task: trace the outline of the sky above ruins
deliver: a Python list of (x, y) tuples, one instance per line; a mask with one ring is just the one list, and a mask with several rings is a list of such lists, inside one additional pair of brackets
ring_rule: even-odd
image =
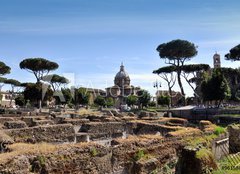
[[(12, 68), (12, 73), (5, 77), (18, 79), (23, 82), (35, 80), (33, 75), (19, 68), (19, 62), (25, 58), (34, 57), (42, 57), (57, 62), (60, 67), (55, 73), (62, 75), (64, 74), (71, 78), (73, 83), (77, 86), (84, 86), (98, 88), (103, 88), (113, 85), (113, 81), (115, 74), (119, 71), (119, 67), (122, 61), (130, 76), (132, 85), (140, 86), (148, 90), (153, 94), (155, 90), (152, 84), (157, 79), (162, 81), (163, 90), (166, 86), (160, 78), (152, 73), (153, 70), (165, 65), (163, 60), (160, 60), (156, 48), (159, 44), (170, 41), (174, 39), (185, 39), (195, 43), (198, 47), (198, 54), (190, 63), (206, 63), (212, 65), (212, 56), (216, 51), (221, 55), (222, 66), (231, 67), (238, 67), (240, 63), (224, 61), (224, 56), (230, 48), (240, 43), (240, 37), (239, 33), (240, 25), (240, 13), (239, 11), (240, 1), (234, 0), (227, 1), (221, 0), (186, 0), (182, 1), (176, 0), (41, 0), (37, 1), (29, 0), (2, 0), (0, 6), (0, 55), (1, 61), (3, 61)], [(192, 91), (188, 87), (187, 94), (191, 95)], [(176, 85), (175, 90), (180, 89)]]

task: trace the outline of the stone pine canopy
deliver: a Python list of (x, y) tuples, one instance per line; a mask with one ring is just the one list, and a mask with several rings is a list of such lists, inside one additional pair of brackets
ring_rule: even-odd
[(121, 64), (120, 69), (120, 70), (116, 75), (114, 80), (114, 84), (120, 87), (129, 86), (130, 84), (130, 78), (128, 74), (125, 70), (123, 64)]

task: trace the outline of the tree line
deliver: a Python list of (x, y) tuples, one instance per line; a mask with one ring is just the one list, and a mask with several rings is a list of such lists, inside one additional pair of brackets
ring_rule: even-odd
[[(42, 105), (46, 105), (48, 101), (54, 100), (54, 104), (60, 105), (61, 104), (65, 105), (66, 104), (71, 107), (81, 105), (88, 105), (90, 98), (90, 93), (87, 88), (82, 87), (78, 88), (74, 87), (68, 88), (67, 89), (65, 85), (69, 83), (68, 79), (62, 76), (55, 74), (48, 74), (51, 72), (59, 68), (59, 65), (55, 62), (42, 58), (27, 58), (19, 63), (20, 68), (29, 72), (33, 74), (36, 79), (35, 83), (28, 82), (26, 83), (22, 83), (14, 79), (9, 79), (2, 77), (3, 76), (10, 73), (11, 68), (4, 63), (0, 61), (0, 75), (1, 75), (0, 81), (1, 87), (5, 84), (11, 85), (11, 90), (9, 91), (12, 96), (11, 100), (10, 105), (12, 104), (12, 100), (15, 99), (16, 104), (20, 106), (30, 105), (41, 108)], [(138, 97), (134, 96), (130, 96), (125, 98), (129, 105), (133, 105), (137, 104), (142, 107), (147, 106), (149, 102), (151, 97), (148, 91), (144, 90), (140, 90), (138, 93)], [(94, 104), (99, 106), (103, 106), (110, 107), (114, 105), (114, 100), (110, 97), (105, 97), (98, 95), (94, 100)], [(14, 91), (16, 88), (22, 89), (23, 92)], [(16, 92), (18, 94), (15, 96)]]
[[(186, 63), (198, 54), (197, 47), (194, 43), (192, 43), (186, 40), (173, 40), (169, 42), (160, 44), (156, 49), (159, 54), (160, 59), (163, 59), (167, 65), (158, 69), (153, 71), (153, 73), (159, 75), (167, 84), (169, 93), (170, 101), (171, 106), (172, 104), (172, 90), (177, 81), (182, 97), (182, 105), (186, 105), (185, 90), (183, 86), (182, 80), (185, 80), (186, 82), (191, 88), (193, 90), (194, 96), (198, 103), (209, 102), (215, 102), (219, 106), (223, 100), (228, 100), (239, 101), (240, 99), (239, 91), (240, 77), (240, 70), (231, 68), (221, 68), (211, 69), (208, 64), (188, 64)], [(231, 49), (225, 56), (225, 60), (236, 61), (240, 61), (240, 44)]]
[[(199, 103), (215, 101), (219, 106), (222, 101), (227, 99), (236, 101), (240, 100), (239, 86), (240, 82), (240, 70), (231, 68), (220, 68), (211, 70), (209, 64), (186, 64), (198, 53), (196, 45), (186, 40), (178, 40), (180, 39), (160, 44), (156, 49), (161, 59), (165, 60), (166, 66), (165, 66), (153, 71), (154, 74), (158, 74), (167, 84), (169, 93), (169, 96), (161, 96), (161, 98), (157, 99), (158, 103), (163, 103), (167, 105), (172, 105), (172, 90), (176, 83), (178, 84), (182, 97), (182, 105), (186, 104), (185, 95), (185, 90), (183, 86), (182, 80), (186, 81), (193, 91), (195, 98), (197, 98)], [(75, 105), (82, 104), (84, 105), (89, 103), (90, 95), (86, 88), (81, 87), (77, 88), (73, 87), (73, 89), (65, 88), (65, 85), (69, 83), (69, 80), (62, 76), (49, 73), (59, 68), (59, 65), (55, 62), (42, 58), (27, 58), (20, 62), (19, 67), (24, 70), (26, 70), (34, 75), (36, 79), (36, 83), (22, 83), (14, 79), (9, 79), (2, 77), (11, 72), (11, 68), (3, 62), (0, 62), (0, 92), (3, 85), (6, 84), (11, 86), (10, 92), (18, 105), (22, 106), (30, 103), (34, 106), (44, 104), (51, 99), (54, 98), (56, 104), (64, 104)], [(125, 98), (126, 102), (129, 106), (138, 105), (141, 107), (145, 107), (154, 103), (150, 103), (151, 96), (147, 90), (140, 90), (136, 96), (132, 95)], [(240, 44), (231, 49), (225, 56), (225, 60), (240, 61)], [(111, 98), (106, 98), (102, 99), (99, 95), (94, 101), (95, 104), (103, 106), (112, 106), (114, 102)], [(18, 94), (15, 98), (16, 89), (23, 89), (23, 92)]]

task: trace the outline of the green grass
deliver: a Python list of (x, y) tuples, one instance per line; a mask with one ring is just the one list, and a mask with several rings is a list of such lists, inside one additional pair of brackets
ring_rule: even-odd
[(187, 146), (196, 147), (199, 145), (203, 145), (205, 147), (210, 147), (211, 145), (212, 140), (218, 137), (217, 136), (216, 134), (210, 134), (212, 135), (203, 136), (193, 137), (189, 137), (182, 140), (187, 143)]
[(168, 107), (159, 106), (158, 108), (156, 107), (150, 107), (142, 109), (145, 111), (154, 112), (160, 112), (164, 110), (168, 110)]
[(223, 167), (231, 167), (232, 165), (230, 161), (229, 161), (227, 157), (224, 158), (218, 162), (219, 169), (214, 171), (213, 170), (213, 174), (226, 174), (224, 173), (229, 174), (238, 174), (240, 173), (240, 169), (236, 170), (238, 169), (234, 170), (228, 170), (225, 168)]
[(37, 160), (38, 160), (41, 166), (44, 166), (46, 162), (46, 158), (43, 156), (37, 156)]
[(135, 155), (134, 153), (133, 159), (134, 161), (138, 161), (139, 160), (145, 156), (145, 152), (141, 149), (140, 150), (139, 149)]
[(221, 115), (217, 115), (216, 117), (226, 116), (231, 117), (240, 117), (240, 114), (223, 114)]
[(226, 132), (225, 128), (221, 127), (222, 126), (217, 126), (214, 130), (214, 134), (218, 136), (219, 135)]
[(94, 157), (98, 155), (99, 154), (96, 148), (92, 148), (90, 152), (92, 157)]
[(200, 149), (200, 150), (196, 152), (196, 158), (199, 159), (206, 161), (211, 161), (209, 160), (213, 159), (213, 155), (211, 151), (209, 149), (204, 148)]

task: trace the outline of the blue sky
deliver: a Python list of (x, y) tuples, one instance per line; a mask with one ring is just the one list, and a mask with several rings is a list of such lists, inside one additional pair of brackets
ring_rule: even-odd
[[(198, 54), (190, 63), (206, 63), (212, 65), (212, 57), (216, 50), (222, 56), (222, 65), (230, 67), (238, 67), (238, 62), (227, 62), (223, 58), (230, 48), (240, 43), (240, 37), (239, 33), (240, 29), (240, 14), (239, 9), (240, 5), (240, 1), (234, 0), (229, 1), (217, 0), (186, 0), (182, 1), (176, 0), (84, 0), (40, 0), (36, 1), (30, 0), (0, 0), (0, 55), (1, 61), (3, 61), (12, 68), (12, 73), (5, 77), (18, 79), (23, 82), (35, 80), (33, 75), (19, 68), (19, 62), (25, 58), (32, 57), (42, 57), (57, 62), (60, 67), (55, 73), (64, 74), (68, 74), (75, 79), (74, 83), (78, 86), (86, 86), (98, 88), (103, 88), (113, 85), (113, 80), (115, 75), (118, 71), (122, 60), (126, 69), (130, 76), (132, 84), (147, 89), (153, 94), (155, 91), (152, 84), (156, 79), (161, 80), (151, 72), (164, 65), (164, 61), (159, 58), (156, 48), (159, 44), (170, 41), (174, 39), (186, 39), (198, 45)], [(188, 95), (191, 95), (191, 89), (187, 88)], [(164, 82), (162, 86), (162, 89), (166, 88)], [(179, 90), (177, 85), (174, 90)]]

